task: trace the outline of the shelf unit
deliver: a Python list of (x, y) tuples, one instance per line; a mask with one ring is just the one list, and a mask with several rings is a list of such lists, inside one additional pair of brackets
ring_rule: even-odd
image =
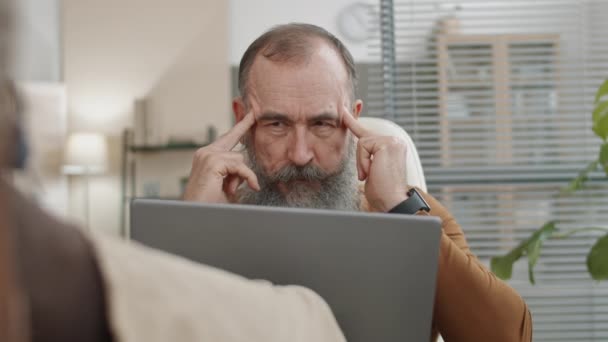
[[(145, 196), (140, 195), (137, 190), (138, 172), (138, 165), (137, 156), (142, 155), (164, 154), (178, 152), (193, 152), (202, 147), (208, 144), (180, 143), (174, 143), (159, 145), (137, 145), (133, 143), (134, 139), (134, 135), (133, 131), (129, 129), (124, 129), (122, 137), (121, 176), (121, 197), (120, 232), (123, 237), (129, 237), (128, 221), (129, 207), (131, 200), (137, 198), (145, 198)], [(170, 197), (154, 197), (159, 199), (174, 200), (179, 200), (178, 196)]]
[(520, 128), (513, 125), (514, 117), (520, 123), (528, 111), (541, 109), (547, 115), (554, 115), (552, 103), (556, 94), (558, 54), (560, 37), (556, 34), (510, 34), (488, 35), (444, 34), (437, 37), (437, 49), (439, 77), (439, 116), (441, 143), (440, 158), (442, 167), (452, 167), (469, 156), (466, 145), (472, 143), (467, 135), (477, 135), (490, 134), (488, 126), (495, 125), (494, 136), (478, 143), (484, 144), (484, 158), (499, 165), (512, 163), (515, 150), (512, 137)]

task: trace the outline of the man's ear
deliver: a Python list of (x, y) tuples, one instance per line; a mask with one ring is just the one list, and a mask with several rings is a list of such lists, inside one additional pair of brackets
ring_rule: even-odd
[(241, 121), (245, 116), (247, 114), (245, 105), (243, 101), (242, 97), (237, 97), (233, 99), (232, 103), (232, 107), (235, 118), (235, 123), (237, 123)]
[[(242, 97), (237, 97), (233, 99), (232, 104), (233, 113), (235, 118), (235, 124), (241, 121), (245, 117), (248, 112), (247, 112), (245, 104)], [(239, 140), (240, 144), (245, 145), (245, 136)]]
[(353, 106), (353, 116), (357, 119), (358, 119), (360, 115), (363, 108), (363, 101), (359, 99), (357, 100), (356, 100)]

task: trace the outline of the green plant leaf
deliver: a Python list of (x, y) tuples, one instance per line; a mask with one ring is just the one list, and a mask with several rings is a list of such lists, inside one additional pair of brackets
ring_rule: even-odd
[(529, 240), (527, 247), (528, 266), (529, 280), (532, 284), (535, 284), (535, 280), (533, 271), (539, 257), (541, 248), (544, 242), (553, 234), (556, 229), (555, 222), (552, 221), (545, 224), (542, 228), (535, 232)]
[(598, 161), (595, 161), (588, 164), (586, 168), (580, 171), (576, 178), (573, 179), (569, 184), (569, 185), (561, 189), (560, 192), (563, 195), (569, 195), (583, 188), (585, 183), (588, 179), (588, 174), (593, 171), (597, 169), (598, 165)]
[(606, 175), (608, 178), (608, 143), (604, 143), (601, 147), (600, 149), (599, 158), (599, 163), (603, 168)]
[(605, 80), (603, 84), (599, 87), (595, 97), (594, 104), (597, 104), (603, 96), (608, 95), (608, 79), (606, 80)]
[(535, 281), (533, 273), (533, 269), (538, 259), (543, 242), (553, 234), (556, 228), (554, 221), (550, 221), (536, 231), (527, 239), (523, 241), (515, 248), (505, 255), (500, 257), (492, 257), (490, 265), (492, 271), (500, 278), (504, 280), (511, 279), (513, 264), (525, 254), (528, 254), (529, 274), (529, 280), (534, 285)]
[(608, 136), (608, 115), (606, 115), (598, 119), (598, 123), (594, 123), (593, 128), (592, 127), (594, 133), (603, 140), (605, 141)]
[(604, 280), (608, 279), (608, 233), (602, 237), (598, 239), (591, 249), (587, 257), (587, 268), (593, 279), (598, 280)]
[(601, 101), (595, 108), (592, 115), (594, 127), (602, 118), (608, 116), (608, 101)]
[(505, 255), (500, 257), (493, 257), (491, 260), (490, 266), (493, 273), (500, 278), (504, 280), (510, 279), (512, 275), (513, 264), (522, 257), (527, 247), (527, 240), (524, 240), (522, 243)]

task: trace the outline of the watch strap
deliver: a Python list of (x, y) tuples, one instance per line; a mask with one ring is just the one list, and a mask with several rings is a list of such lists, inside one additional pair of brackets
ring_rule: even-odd
[(430, 211), (430, 207), (428, 204), (416, 189), (413, 188), (408, 191), (407, 195), (409, 196), (407, 199), (400, 203), (389, 211), (388, 213), (403, 214), (414, 214), (421, 210), (428, 212)]

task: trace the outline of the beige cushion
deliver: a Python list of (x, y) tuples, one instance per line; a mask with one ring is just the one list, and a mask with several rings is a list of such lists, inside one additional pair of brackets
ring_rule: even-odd
[(277, 342), (292, 341), (343, 342), (345, 339), (330, 309), (323, 299), (311, 290), (298, 286), (277, 286), (265, 281), (249, 280), (236, 275), (133, 243), (127, 243), (95, 235), (92, 240), (95, 247), (107, 292), (109, 322), (117, 342), (193, 341), (236, 342), (254, 341)]

